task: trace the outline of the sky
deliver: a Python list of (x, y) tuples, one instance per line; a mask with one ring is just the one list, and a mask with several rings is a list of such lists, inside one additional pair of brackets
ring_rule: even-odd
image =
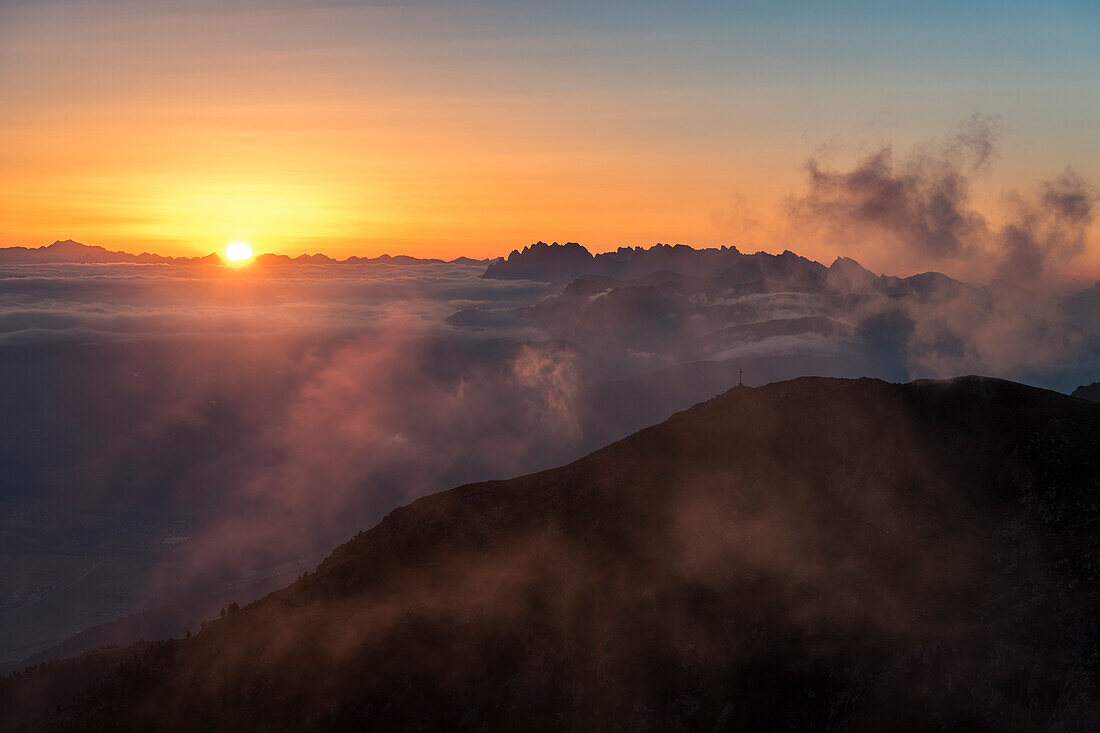
[[(579, 241), (594, 251), (659, 242), (796, 252), (826, 261), (851, 249), (878, 271), (926, 266), (837, 237), (801, 237), (791, 225), (792, 201), (806, 195), (810, 159), (843, 171), (887, 145), (900, 159), (951, 134), (975, 114), (996, 123), (994, 159), (968, 177), (967, 201), (993, 224), (1011, 217), (1012, 203), (1070, 168), (1089, 185), (1100, 179), (1100, 94), (1100, 7), (1093, 3), (948, 3), (794, 2), (665, 3), (334, 1), (0, 0), (0, 246), (36, 246), (67, 238), (120, 250), (201, 255), (242, 239), (259, 252), (494, 257), (536, 240)], [(1097, 227), (1089, 217), (1085, 245), (1060, 264), (1069, 275), (1100, 276)]]

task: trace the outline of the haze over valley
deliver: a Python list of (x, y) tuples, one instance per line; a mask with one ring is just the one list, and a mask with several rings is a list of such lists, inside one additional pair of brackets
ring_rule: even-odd
[[(808, 374), (904, 381), (969, 373), (995, 374), (1066, 393), (1093, 380), (1100, 350), (1100, 300), (1096, 287), (1033, 290), (1001, 281), (978, 287), (933, 273), (903, 278), (873, 274), (849, 258), (824, 265), (798, 256), (661, 246), (593, 256), (578, 245), (534, 245), (494, 262), (263, 260), (239, 270), (211, 262), (112, 262), (120, 257), (69, 242), (46, 248), (54, 260), (0, 267), (2, 308), (4, 564), (0, 637), (7, 665), (33, 658), (86, 628), (166, 605), (177, 609), (89, 635), (82, 645), (181, 633), (230, 600), (246, 601), (313, 567), (335, 544), (413, 498), (464, 482), (507, 477), (562, 464), (738, 384), (758, 385)], [(27, 256), (18, 250), (0, 250), (0, 260)]]

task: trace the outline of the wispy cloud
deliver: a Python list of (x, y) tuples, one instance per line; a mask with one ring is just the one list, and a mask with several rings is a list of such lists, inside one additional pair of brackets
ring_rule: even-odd
[(1096, 193), (1092, 185), (1071, 168), (1041, 184), (1031, 193), (1009, 192), (1009, 216), (1003, 224), (995, 224), (971, 202), (972, 178), (996, 157), (999, 120), (975, 114), (952, 135), (899, 156), (889, 144), (878, 149), (847, 169), (832, 169), (815, 157), (806, 162), (806, 190), (788, 200), (788, 215), (795, 236), (825, 240), (842, 251), (865, 250), (871, 247), (896, 255), (901, 262), (929, 269), (943, 268), (977, 277), (1001, 276), (1023, 281), (1040, 280), (1057, 272), (1085, 250), (1086, 238), (1095, 215)]

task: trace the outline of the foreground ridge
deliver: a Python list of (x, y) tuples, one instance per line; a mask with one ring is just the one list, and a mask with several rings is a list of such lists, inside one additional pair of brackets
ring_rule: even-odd
[(160, 643), (103, 664), (89, 658), (41, 669), (2, 682), (0, 702), (23, 717), (50, 729), (110, 729), (123, 724), (174, 730), (213, 728), (431, 729), (839, 729), (1082, 730), (1100, 714), (1100, 672), (1092, 660), (1098, 639), (1097, 519), (1100, 514), (1100, 405), (998, 379), (970, 376), (900, 385), (873, 380), (809, 378), (732, 390), (558, 469), (507, 480), (470, 484), (415, 501), (335, 550), (312, 575), (209, 624), (191, 639)]

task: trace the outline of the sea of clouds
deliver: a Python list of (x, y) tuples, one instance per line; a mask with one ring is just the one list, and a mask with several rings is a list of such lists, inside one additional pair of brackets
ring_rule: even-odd
[[(749, 385), (806, 375), (910, 379), (982, 372), (1064, 390), (1099, 377), (1100, 301), (1094, 292), (1046, 292), (998, 285), (954, 288), (902, 297), (819, 291), (718, 291), (679, 282), (653, 287), (621, 282), (579, 299), (562, 298), (562, 284), (481, 278), (482, 266), (441, 264), (301, 264), (236, 269), (201, 265), (56, 265), (0, 267), (0, 463), (0, 516), (9, 524), (0, 556), (11, 581), (0, 590), (0, 651), (52, 640), (115, 616), (205, 593), (291, 563), (307, 569), (334, 546), (409, 500), (466, 482), (508, 477), (565, 463), (737, 384), (741, 368)], [(22, 615), (67, 598), (59, 589), (85, 574), (100, 585), (30, 640)], [(102, 565), (49, 566), (48, 553), (102, 557)], [(120, 565), (123, 551), (140, 560)]]

